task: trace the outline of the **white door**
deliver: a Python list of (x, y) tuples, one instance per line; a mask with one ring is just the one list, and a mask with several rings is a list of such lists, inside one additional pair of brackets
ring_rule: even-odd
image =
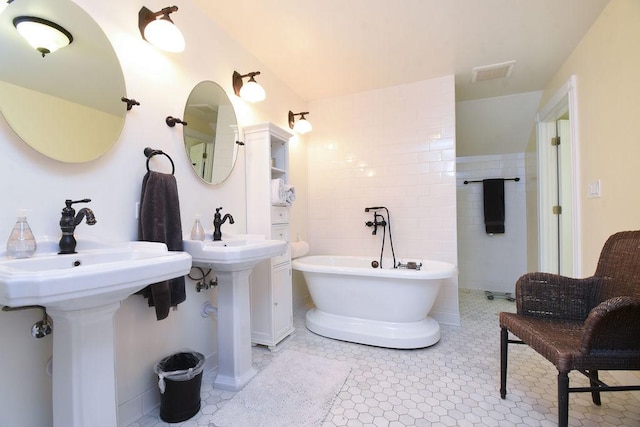
[(570, 121), (566, 120), (557, 120), (557, 133), (560, 142), (557, 146), (558, 176), (558, 206), (560, 206), (558, 217), (558, 250), (559, 256), (558, 267), (558, 273), (567, 276), (573, 276), (573, 189), (573, 178), (571, 158)]
[(193, 165), (194, 169), (199, 176), (204, 179), (205, 169), (204, 171), (205, 165), (204, 161), (205, 143), (201, 142), (190, 147), (189, 156)]
[[(537, 121), (538, 171), (538, 238), (539, 271), (554, 273), (575, 277), (580, 273), (579, 256), (579, 214), (577, 210), (577, 191), (579, 187), (576, 174), (577, 155), (577, 117), (576, 108), (575, 78), (573, 75), (568, 81), (538, 114)], [(552, 139), (560, 136), (560, 144), (555, 146)]]

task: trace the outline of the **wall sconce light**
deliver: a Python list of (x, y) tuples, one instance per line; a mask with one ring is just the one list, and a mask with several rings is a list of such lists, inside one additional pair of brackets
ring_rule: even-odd
[[(259, 71), (249, 73), (241, 76), (237, 71), (234, 71), (232, 78), (234, 91), (237, 96), (239, 96), (246, 101), (253, 103), (261, 101), (265, 99), (266, 95), (265, 91), (260, 84), (257, 83), (254, 78), (256, 75), (260, 75)], [(250, 78), (244, 85), (242, 79), (246, 77)]]
[[(300, 134), (304, 134), (310, 132), (312, 129), (312, 124), (304, 117), (310, 112), (293, 113), (289, 110), (288, 117), (289, 127)], [(296, 123), (295, 121), (295, 116), (299, 115), (300, 117)]]
[(13, 19), (13, 23), (18, 32), (24, 37), (31, 46), (37, 50), (44, 56), (70, 44), (73, 40), (72, 34), (60, 25), (42, 18), (30, 16), (19, 16)]
[(177, 6), (170, 7), (166, 7), (157, 12), (153, 12), (146, 7), (142, 7), (139, 12), (139, 29), (142, 36), (145, 40), (159, 49), (170, 52), (182, 52), (185, 48), (185, 40), (180, 30), (173, 22), (168, 15), (179, 10)]

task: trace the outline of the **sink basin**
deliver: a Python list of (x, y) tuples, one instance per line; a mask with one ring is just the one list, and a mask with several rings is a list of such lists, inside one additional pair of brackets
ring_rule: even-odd
[(36, 255), (26, 259), (7, 259), (5, 253), (0, 253), (0, 305), (16, 307), (30, 305), (44, 305), (53, 321), (53, 356), (52, 391), (54, 427), (112, 427), (117, 425), (117, 407), (115, 382), (114, 331), (113, 317), (122, 300), (147, 285), (187, 274), (191, 267), (191, 258), (188, 253), (168, 251), (164, 243), (142, 242), (111, 243), (77, 236), (77, 254), (58, 255), (58, 238), (39, 237)]
[(192, 240), (183, 240), (184, 251), (191, 254), (193, 265), (209, 267), (221, 271), (227, 271), (250, 268), (262, 260), (283, 254), (287, 251), (287, 245), (285, 241), (265, 239), (263, 235), (255, 235), (243, 234), (224, 236), (221, 241), (213, 241), (211, 234), (207, 234), (204, 241)]
[(113, 243), (78, 237), (77, 254), (58, 255), (58, 239), (45, 238), (38, 239), (38, 249), (34, 257), (23, 259), (8, 259), (4, 253), (0, 258), (0, 305), (13, 306), (38, 305), (67, 310), (95, 307), (122, 300), (149, 284), (186, 274), (190, 270), (191, 262), (189, 255), (183, 252), (170, 252), (164, 243), (144, 242), (135, 242)]

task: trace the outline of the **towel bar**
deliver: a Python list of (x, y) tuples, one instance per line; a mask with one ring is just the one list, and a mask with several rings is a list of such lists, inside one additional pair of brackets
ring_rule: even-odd
[[(518, 177), (514, 177), (516, 178), (502, 178), (503, 181), (515, 181), (517, 182), (521, 179)], [(471, 181), (465, 180), (464, 183), (465, 185), (471, 183), (480, 183), (484, 181), (482, 180), (475, 180)], [(499, 178), (498, 178), (496, 179), (501, 179)]]

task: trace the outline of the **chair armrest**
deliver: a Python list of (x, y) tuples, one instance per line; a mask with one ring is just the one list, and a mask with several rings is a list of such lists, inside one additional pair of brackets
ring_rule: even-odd
[(640, 300), (626, 295), (609, 299), (601, 303), (590, 312), (584, 324), (581, 351), (586, 354), (591, 351), (604, 350), (624, 350), (640, 352)]
[(575, 320), (584, 321), (593, 307), (599, 303), (603, 280), (599, 277), (594, 276), (582, 279), (571, 278), (555, 274), (537, 272), (523, 275), (516, 283), (516, 304), (518, 314), (530, 316), (567, 320)]

